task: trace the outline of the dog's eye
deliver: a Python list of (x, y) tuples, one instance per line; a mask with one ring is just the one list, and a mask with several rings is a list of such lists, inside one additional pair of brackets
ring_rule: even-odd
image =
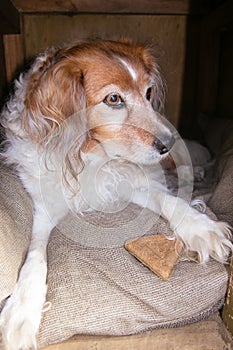
[(146, 94), (146, 98), (149, 102), (151, 100), (152, 92), (152, 88), (151, 87), (147, 89)]
[(114, 93), (110, 93), (112, 94), (107, 95), (104, 100), (103, 102), (112, 107), (122, 107), (124, 103), (123, 99), (122, 98), (119, 94)]

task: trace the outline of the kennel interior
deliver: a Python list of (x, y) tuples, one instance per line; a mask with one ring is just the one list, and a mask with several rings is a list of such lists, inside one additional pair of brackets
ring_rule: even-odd
[[(32, 58), (49, 46), (58, 46), (77, 39), (98, 37), (106, 39), (116, 39), (120, 37), (128, 37), (136, 41), (152, 43), (155, 47), (159, 63), (167, 88), (165, 110), (166, 116), (185, 138), (198, 140), (210, 149), (211, 154), (219, 159), (219, 152), (226, 152), (220, 156), (226, 160), (221, 169), (225, 169), (225, 163), (230, 164), (232, 158), (233, 138), (233, 91), (232, 87), (233, 75), (232, 65), (233, 59), (233, 2), (221, 0), (137, 0), (133, 2), (126, 0), (107, 1), (94, 0), (56, 1), (2, 0), (0, 6), (0, 69), (1, 79), (0, 83), (1, 105), (10, 89), (13, 78), (29, 63)], [(133, 349), (179, 349), (215, 349), (232, 348), (231, 337), (225, 327), (231, 332), (233, 331), (233, 307), (232, 282), (230, 278), (227, 297), (223, 309), (206, 320), (176, 329), (158, 329), (144, 334), (121, 337), (108, 337), (78, 336), (64, 344), (52, 345), (50, 349), (76, 349), (78, 341), (81, 349), (88, 349), (95, 345), (97, 349)], [(218, 211), (221, 218), (233, 221), (233, 166), (229, 165), (226, 176), (227, 186), (227, 214), (222, 211), (221, 193), (222, 187), (215, 194), (214, 210)], [(227, 139), (227, 150), (223, 147)]]

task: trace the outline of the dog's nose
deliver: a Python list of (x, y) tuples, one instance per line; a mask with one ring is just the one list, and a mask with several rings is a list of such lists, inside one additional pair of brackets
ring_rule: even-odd
[(162, 142), (160, 139), (156, 138), (155, 138), (153, 142), (152, 147), (158, 151), (160, 155), (164, 155), (164, 154), (168, 153), (174, 144), (175, 141), (173, 137), (166, 142)]

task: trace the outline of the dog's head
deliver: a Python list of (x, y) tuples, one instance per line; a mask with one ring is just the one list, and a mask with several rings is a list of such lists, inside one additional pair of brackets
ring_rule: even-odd
[(25, 103), (26, 112), (23, 118), (24, 127), (32, 139), (42, 142), (50, 137), (59, 127), (70, 118), (75, 121), (77, 129), (72, 132), (82, 140), (79, 147), (84, 153), (95, 152), (95, 145), (100, 146), (107, 156), (115, 158), (125, 158), (140, 163), (148, 164), (160, 161), (166, 156), (173, 143), (173, 135), (162, 119), (159, 113), (163, 108), (163, 101), (164, 95), (163, 86), (155, 59), (150, 48), (124, 41), (118, 42), (96, 40), (82, 42), (57, 50), (51, 50), (37, 59), (28, 76)]

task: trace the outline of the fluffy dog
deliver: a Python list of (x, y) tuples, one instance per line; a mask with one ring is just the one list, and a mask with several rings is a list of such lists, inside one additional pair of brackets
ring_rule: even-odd
[(89, 210), (118, 210), (119, 203), (132, 202), (152, 210), (167, 219), (176, 237), (183, 241), (185, 249), (198, 253), (200, 262), (206, 262), (211, 257), (225, 263), (233, 247), (230, 241), (230, 228), (226, 223), (214, 221), (205, 214), (198, 211), (185, 200), (170, 193), (160, 164), (174, 161), (176, 153), (176, 145), (181, 146), (176, 133), (160, 114), (164, 100), (163, 86), (155, 58), (150, 48), (124, 41), (118, 42), (96, 40), (76, 43), (60, 49), (51, 49), (38, 57), (28, 72), (20, 76), (15, 85), (15, 91), (3, 110), (1, 120), (6, 136), (4, 151), (2, 155), (8, 164), (13, 165), (25, 188), (31, 196), (34, 204), (34, 219), (31, 243), (15, 289), (6, 302), (0, 320), (3, 337), (7, 349), (36, 349), (36, 336), (40, 323), (41, 313), (46, 297), (46, 279), (47, 267), (46, 248), (51, 231), (70, 209), (81, 214)]

